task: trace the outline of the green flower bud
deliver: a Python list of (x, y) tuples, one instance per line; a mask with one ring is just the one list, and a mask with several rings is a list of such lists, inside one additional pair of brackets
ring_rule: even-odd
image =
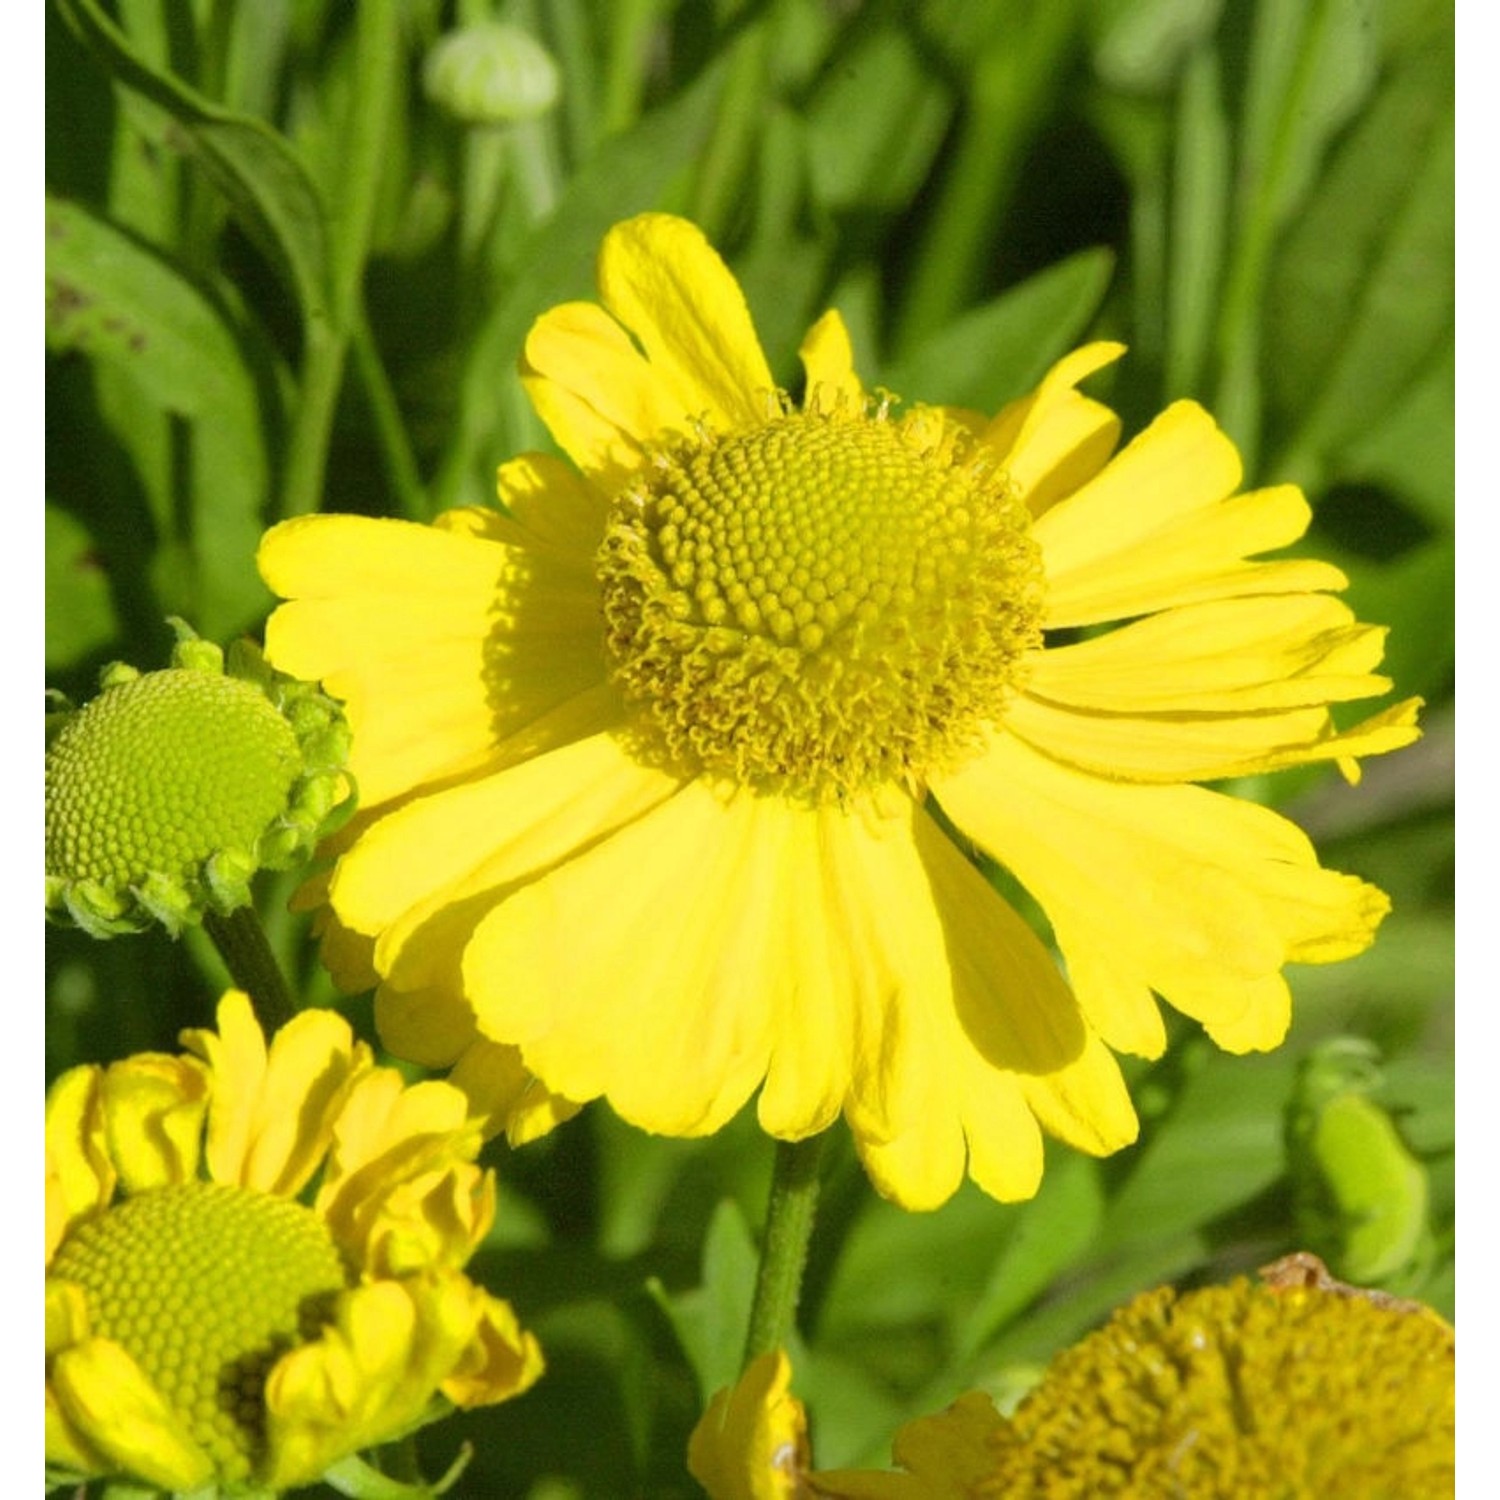
[(472, 125), (493, 125), (538, 117), (554, 107), (560, 92), (560, 77), (556, 64), (544, 47), (526, 32), (514, 26), (490, 22), (464, 28), (442, 37), (426, 57), (424, 83), (428, 97), (459, 120)]
[(251, 878), (262, 868), (287, 868), (306, 858), (319, 838), (353, 806), (352, 783), (343, 768), (349, 736), (340, 709), (315, 688), (272, 671), (248, 642), (224, 652), (174, 620), (179, 636), (170, 667), (149, 674), (116, 662), (101, 673), (101, 694), (82, 708), (50, 713), (46, 771), (46, 911), (50, 919), (73, 923), (99, 938), (160, 923), (175, 935), (209, 910), (224, 915), (249, 903)]
[(1287, 1118), (1287, 1140), (1298, 1235), (1344, 1279), (1359, 1284), (1405, 1285), (1418, 1283), (1432, 1252), (1427, 1173), (1378, 1099), (1383, 1081), (1377, 1049), (1361, 1039), (1336, 1038), (1315, 1049), (1302, 1063)]

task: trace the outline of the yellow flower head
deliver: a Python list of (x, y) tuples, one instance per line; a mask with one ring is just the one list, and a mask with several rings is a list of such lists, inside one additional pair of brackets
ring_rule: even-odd
[[(267, 626), (270, 658), (347, 702), (364, 813), (339, 841), (337, 869), (307, 899), (331, 904), (326, 951), (342, 982), (376, 982), (381, 1036), (398, 1055), (444, 1067), (518, 1140), (600, 1095), (641, 1128), (680, 1136), (715, 1131), (755, 1093), (766, 1132), (802, 1139), (844, 1115), (878, 1189), (910, 1208), (941, 1204), (967, 1173), (996, 1198), (1026, 1198), (1040, 1182), (1043, 1130), (1094, 1154), (1132, 1141), (1137, 1124), (1111, 1049), (1157, 1056), (1165, 1044), (1158, 994), (1235, 1051), (1275, 1046), (1289, 1021), (1285, 963), (1334, 961), (1365, 949), (1388, 903), (1368, 884), (1321, 868), (1306, 837), (1269, 810), (1189, 784), (1321, 759), (1354, 760), (1414, 739), (1414, 702), (1339, 732), (1329, 705), (1382, 693), (1382, 636), (1329, 594), (1346, 580), (1316, 560), (1250, 561), (1299, 537), (1310, 512), (1290, 485), (1240, 495), (1235, 448), (1196, 404), (1178, 402), (1117, 454), (1118, 419), (1076, 386), (1123, 351), (1108, 343), (1079, 350), (993, 419), (868, 395), (836, 312), (821, 318), (802, 345), (807, 387), (800, 403), (775, 387), (737, 284), (694, 226), (649, 214), (612, 229), (598, 259), (601, 304), (569, 303), (542, 316), (525, 343), (523, 375), (534, 404), (570, 460), (529, 454), (500, 468), (501, 509), (464, 508), (429, 526), (348, 516), (301, 517), (269, 532), (259, 562), (284, 603)], [(976, 848), (1006, 867), (1047, 912), (1069, 976), (968, 857)]]
[(1168, 1287), (1143, 1294), (1116, 1313), (1105, 1327), (1058, 1356), (1010, 1420), (1002, 1418), (984, 1393), (969, 1393), (942, 1413), (906, 1424), (893, 1445), (899, 1471), (812, 1470), (804, 1441), (782, 1489), (774, 1486), (764, 1459), (767, 1437), (779, 1430), (805, 1432), (805, 1414), (789, 1390), (790, 1370), (782, 1354), (773, 1385), (758, 1360), (732, 1389), (719, 1394), (691, 1438), (689, 1467), (713, 1500), (1143, 1500), (1268, 1496), (1307, 1500), (1346, 1495), (1364, 1500), (1434, 1500), (1454, 1494), (1455, 1415), (1453, 1329), (1425, 1307), (1347, 1288), (1325, 1278), (1316, 1284), (1276, 1287), (1243, 1281), (1179, 1295)]
[(280, 1489), (311, 1483), (339, 1458), (398, 1435), (448, 1408), (501, 1401), (527, 1388), (541, 1372), (541, 1352), (507, 1306), (470, 1282), (461, 1269), (489, 1227), (494, 1211), (494, 1177), (474, 1164), (480, 1141), (460, 1091), (443, 1082), (404, 1086), (331, 1011), (305, 1011), (266, 1043), (244, 995), (231, 991), (218, 1006), (218, 1029), (185, 1032), (186, 1055), (141, 1054), (107, 1067), (77, 1067), (56, 1080), (47, 1100), (47, 1459), (79, 1475), (126, 1475), (178, 1492), (213, 1483)]
[(1087, 1497), (1179, 1495), (1185, 1500), (1232, 1495), (1285, 1495), (1290, 1500), (1315, 1500), (1342, 1494), (1369, 1500), (1433, 1500), (1454, 1493), (1454, 1330), (1428, 1310), (1330, 1287), (1275, 1288), (1242, 1280), (1177, 1296), (1169, 1287), (1143, 1294), (1116, 1314), (1107, 1326), (1055, 1359), (1044, 1380), (991, 1435), (991, 1473), (972, 1491), (976, 1500), (1083, 1500)]

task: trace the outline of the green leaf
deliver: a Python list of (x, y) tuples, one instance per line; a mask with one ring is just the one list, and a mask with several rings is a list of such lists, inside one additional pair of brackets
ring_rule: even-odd
[(826, 71), (823, 83), (807, 106), (808, 163), (813, 199), (824, 210), (876, 209), (897, 210), (907, 203), (930, 168), (942, 141), (954, 104), (903, 30), (888, 27), (865, 35)]
[(108, 581), (95, 555), (93, 541), (86, 528), (66, 511), (48, 502), (45, 508), (45, 664), (49, 671), (65, 669), (114, 640), (118, 632)]
[(1289, 1091), (1296, 1059), (1285, 1051), (1267, 1056), (1233, 1057), (1205, 1049), (1182, 1056), (1191, 1073), (1169, 1113), (1146, 1128), (1128, 1177), (1110, 1201), (1095, 1253), (1106, 1254), (1188, 1235), (1246, 1202), (1274, 1182), (1284, 1169), (1280, 1114)]
[(59, 10), (83, 43), (92, 50), (113, 77), (165, 112), (174, 124), (162, 134), (167, 144), (188, 152), (224, 196), (249, 234), (282, 274), (309, 319), (325, 316), (329, 290), (323, 207), (314, 186), (288, 143), (262, 121), (221, 108), (169, 73), (152, 65), (92, 0), (57, 0)]
[(1103, 1217), (1103, 1198), (1096, 1163), (1080, 1155), (1052, 1153), (1038, 1195), (1019, 1212), (1014, 1230), (997, 1256), (977, 1304), (960, 1321), (955, 1357), (970, 1360), (991, 1338), (1088, 1250)]
[(189, 495), (187, 536), (162, 538), (187, 543), (192, 555), (191, 581), (172, 593), (168, 605), (191, 615), (206, 635), (221, 635), (244, 625), (269, 600), (252, 566), (269, 484), (257, 389), (234, 334), (211, 301), (162, 256), (74, 202), (47, 199), (47, 338), (51, 349), (77, 351), (121, 373), (155, 407), (192, 423), (186, 480)]
[(1097, 310), (1107, 288), (1114, 263), (1110, 251), (1100, 248), (1083, 251), (1037, 274), (976, 309), (954, 320), (885, 372), (882, 382), (908, 399), (971, 408), (990, 413), (1031, 389), (1054, 361), (1074, 345)]
[(1197, 53), (1185, 71), (1177, 103), (1171, 211), (1170, 271), (1167, 289), (1165, 396), (1173, 399), (1198, 393), (1211, 347), (1221, 279), (1231, 173), (1229, 131), (1221, 96), (1219, 55), (1214, 48)]
[(1379, 421), (1370, 423), (1343, 451), (1336, 462), (1340, 477), (1375, 482), (1392, 489), (1429, 523), (1444, 530), (1452, 530), (1456, 487), (1454, 421), (1456, 390), (1455, 343), (1451, 332), (1429, 366), (1420, 373)]
[(1328, 457), (1374, 428), (1443, 350), (1452, 327), (1454, 303), (1454, 162), (1450, 48), (1441, 44), (1404, 59), (1340, 149), (1284, 244), (1269, 299), (1272, 396), (1294, 431), (1283, 466), (1316, 488)]
[(749, 1322), (758, 1265), (758, 1252), (742, 1211), (732, 1199), (723, 1199), (716, 1206), (704, 1241), (701, 1286), (672, 1297), (657, 1283), (650, 1289), (667, 1316), (698, 1379), (701, 1396), (705, 1403), (715, 1392), (733, 1383), (738, 1375)]

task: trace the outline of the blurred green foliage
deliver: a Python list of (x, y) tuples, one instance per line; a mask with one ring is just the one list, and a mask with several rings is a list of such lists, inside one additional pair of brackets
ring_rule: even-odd
[[(1134, 429), (1172, 398), (1204, 400), (1242, 446), (1249, 482), (1298, 481), (1317, 508), (1308, 547), (1347, 569), (1354, 609), (1391, 627), (1388, 661), (1399, 691), (1427, 696), (1427, 738), (1348, 789), (1306, 772), (1237, 788), (1283, 804), (1318, 837), (1326, 862), (1383, 884), (1396, 906), (1375, 948), (1352, 963), (1294, 973), (1298, 1013), (1289, 1043), (1269, 1057), (1224, 1057), (1180, 1024), (1165, 1060), (1132, 1069), (1143, 1139), (1103, 1163), (1055, 1152), (1035, 1202), (1003, 1207), (967, 1188), (937, 1214), (911, 1216), (875, 1198), (840, 1135), (806, 1284), (797, 1383), (812, 1405), (819, 1463), (885, 1462), (893, 1426), (979, 1383), (1003, 1392), (1128, 1295), (1165, 1279), (1221, 1279), (1298, 1247), (1306, 1219), (1286, 1144), (1301, 1060), (1330, 1038), (1362, 1038), (1382, 1060), (1376, 1133), (1423, 1176), (1423, 1259), (1400, 1286), (1452, 1314), (1453, 10), (1439, 0), (461, 0), (116, 0), (55, 0), (47, 25), (47, 667), (51, 683), (83, 698), (105, 660), (162, 661), (172, 613), (219, 639), (257, 628), (269, 603), (251, 561), (262, 526), (318, 506), (415, 517), (490, 497), (497, 462), (547, 441), (514, 375), (521, 338), (539, 311), (591, 291), (591, 257), (610, 223), (648, 207), (688, 213), (721, 245), (744, 285), (774, 368), (790, 381), (797, 339), (827, 305), (845, 313), (865, 375), (907, 396), (995, 409), (1086, 335), (1121, 337), (1132, 351), (1100, 387)], [(541, 1335), (551, 1370), (526, 1399), (425, 1436), (429, 1472), (443, 1469), (463, 1433), (478, 1449), (457, 1494), (567, 1500), (689, 1496), (683, 1445), (704, 1397), (732, 1374), (746, 1314), (770, 1155), (748, 1118), (707, 1142), (648, 1140), (597, 1107), (544, 1142), (498, 1158), (503, 1210), (477, 1270)], [(153, 936), (106, 944), (49, 931), (47, 1071), (173, 1043), (226, 981), (210, 947)], [(562, 82), (554, 110), (501, 125), (462, 124), (423, 95), (423, 59), (449, 29), (488, 18), (520, 26), (550, 50)], [(318, 972), (285, 879), (260, 892), (272, 939), (309, 1000), (343, 1004), (370, 1036), (368, 996), (340, 1002)], [(1320, 1199), (1327, 1246), (1360, 1237), (1327, 1221), (1339, 1195)]]

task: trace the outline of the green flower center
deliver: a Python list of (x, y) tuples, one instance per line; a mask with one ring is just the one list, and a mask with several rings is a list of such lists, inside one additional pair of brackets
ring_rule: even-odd
[(51, 746), (46, 758), (46, 874), (122, 888), (156, 873), (185, 879), (208, 857), (220, 850), (253, 851), (261, 834), (286, 806), (288, 794), (302, 766), (295, 732), (256, 685), (210, 672), (172, 668), (144, 675), (106, 690), (70, 719)]
[(696, 442), (657, 456), (614, 502), (598, 561), (607, 636), (617, 679), (637, 711), (636, 736), (647, 755), (687, 774), (707, 773), (819, 803), (891, 781), (919, 782), (974, 749), (983, 723), (998, 720), (1030, 652), (1040, 645), (1041, 566), (1027, 514), (1004, 476), (935, 410), (918, 409), (895, 421), (884, 413), (785, 410), (754, 431), (722, 438), (703, 433)]
[(198, 1182), (157, 1189), (124, 1200), (102, 1215), (76, 1226), (59, 1249), (49, 1275), (81, 1285), (87, 1296), (92, 1332), (117, 1342), (132, 1356), (181, 1421), (185, 1431), (214, 1459), (223, 1480), (243, 1480), (254, 1471), (265, 1442), (264, 1383), (271, 1367), (284, 1352), (315, 1337), (331, 1316), (333, 1299), (348, 1284), (343, 1262), (321, 1218), (292, 1200), (231, 1186)]

